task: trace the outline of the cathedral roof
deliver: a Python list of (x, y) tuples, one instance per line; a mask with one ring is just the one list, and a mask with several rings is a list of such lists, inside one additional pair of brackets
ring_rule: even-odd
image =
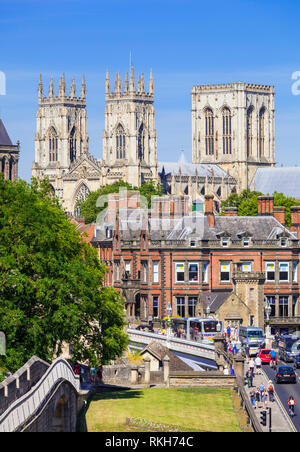
[(300, 199), (300, 167), (275, 167), (273, 168), (259, 168), (256, 172), (254, 180), (251, 188), (261, 192), (266, 195), (267, 194), (273, 194), (275, 190), (280, 193), (283, 193), (287, 196), (295, 197), (296, 199)]
[(176, 175), (180, 172), (182, 176), (195, 176), (196, 174), (201, 177), (223, 177), (225, 178), (230, 177), (227, 172), (222, 169), (222, 168), (215, 164), (210, 164), (202, 163), (204, 164), (196, 163), (191, 163), (187, 161), (183, 150), (181, 154), (178, 162), (159, 162), (159, 167), (158, 172), (168, 174)]
[(0, 146), (13, 146), (13, 145), (10, 138), (2, 121), (0, 117)]

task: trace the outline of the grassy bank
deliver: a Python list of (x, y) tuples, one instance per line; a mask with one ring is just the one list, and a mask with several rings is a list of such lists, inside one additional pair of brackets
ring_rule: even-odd
[(234, 409), (230, 390), (210, 388), (182, 388), (178, 389), (153, 388), (147, 389), (101, 393), (94, 396), (91, 402), (86, 417), (88, 432), (114, 432), (147, 431), (146, 427), (136, 427), (126, 424), (126, 418), (133, 418), (157, 425), (170, 426), (177, 428), (181, 431), (187, 431), (234, 432), (241, 431), (238, 419)]

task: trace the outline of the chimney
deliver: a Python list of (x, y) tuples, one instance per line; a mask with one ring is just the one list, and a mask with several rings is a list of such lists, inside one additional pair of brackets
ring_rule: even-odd
[(207, 220), (209, 225), (209, 228), (214, 228), (215, 226), (215, 218), (213, 210), (213, 202), (214, 196), (212, 195), (205, 195), (205, 215), (207, 216)]
[(300, 206), (293, 206), (290, 208), (291, 212), (291, 224), (290, 231), (293, 232), (297, 232), (298, 238), (300, 237)]
[(271, 216), (273, 215), (274, 205), (274, 200), (273, 196), (259, 196), (258, 199), (258, 215), (261, 216)]
[(225, 216), (237, 216), (238, 214), (238, 208), (236, 207), (226, 207), (225, 206), (224, 211)]
[(276, 219), (284, 226), (285, 226), (285, 214), (286, 208), (282, 206), (274, 206), (273, 210), (273, 214)]

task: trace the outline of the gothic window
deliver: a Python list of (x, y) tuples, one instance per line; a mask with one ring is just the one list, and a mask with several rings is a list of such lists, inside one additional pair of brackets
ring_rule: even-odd
[(75, 127), (73, 127), (70, 134), (69, 141), (69, 148), (70, 162), (72, 163), (76, 158), (76, 140), (75, 131)]
[(206, 109), (205, 114), (205, 137), (206, 155), (213, 155), (214, 153), (214, 120), (213, 113), (211, 109)]
[(143, 124), (141, 124), (138, 134), (138, 158), (139, 160), (143, 160), (144, 159), (145, 147), (145, 132)]
[(231, 113), (229, 109), (230, 108), (225, 107), (223, 110), (222, 114), (223, 122), (223, 154), (227, 155), (232, 153), (232, 148), (231, 127)]
[(264, 154), (264, 139), (265, 139), (264, 135), (265, 117), (265, 109), (264, 107), (260, 109), (259, 116), (259, 141), (258, 145), (259, 149), (259, 157), (262, 157)]
[(80, 187), (80, 188), (77, 193), (75, 200), (75, 210), (74, 212), (75, 216), (79, 216), (80, 214), (80, 206), (81, 202), (85, 201), (87, 198), (90, 192), (89, 188), (84, 184), (83, 183)]
[(49, 162), (56, 162), (58, 159), (58, 141), (57, 134), (54, 128), (52, 127), (49, 132)]
[(249, 157), (252, 155), (252, 151), (253, 133), (253, 106), (251, 106), (247, 111), (247, 157)]
[(126, 140), (125, 135), (124, 128), (119, 124), (116, 131), (116, 159), (125, 159), (126, 157)]

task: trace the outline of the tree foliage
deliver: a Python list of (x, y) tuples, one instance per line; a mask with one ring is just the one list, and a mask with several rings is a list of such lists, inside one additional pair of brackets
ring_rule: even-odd
[(85, 242), (61, 210), (46, 181), (39, 183), (33, 179), (31, 186), (24, 181), (10, 182), (0, 177), (0, 329), (6, 333), (7, 347), (6, 357), (0, 357), (0, 367), (14, 371), (22, 365), (34, 354), (50, 362), (55, 353), (60, 353), (63, 342), (73, 345), (74, 359), (81, 361), (87, 360), (93, 365), (106, 363), (116, 356), (120, 356), (127, 344), (127, 337), (124, 331), (123, 302), (118, 292), (108, 287), (103, 287), (103, 279), (106, 269), (105, 265), (98, 260), (96, 251)]
[(98, 215), (103, 209), (107, 207), (107, 203), (103, 203), (102, 207), (97, 207), (96, 203), (99, 197), (106, 195), (110, 193), (119, 193), (119, 189), (125, 188), (128, 190), (138, 190), (147, 200), (149, 208), (151, 204), (151, 196), (159, 196), (163, 195), (163, 187), (155, 184), (151, 182), (144, 184), (140, 187), (133, 187), (128, 183), (121, 180), (113, 184), (109, 184), (93, 192), (90, 192), (87, 199), (84, 201), (79, 201), (77, 205), (80, 211), (80, 216), (84, 217), (86, 223), (92, 223), (96, 221)]
[[(255, 191), (251, 191), (248, 189), (244, 191), (239, 195), (236, 193), (232, 193), (226, 200), (221, 202), (221, 214), (224, 214), (224, 207), (238, 207), (238, 216), (256, 216), (258, 213), (258, 197), (264, 195), (263, 193)], [(300, 205), (300, 203), (296, 201), (294, 197), (290, 197), (283, 194), (275, 191), (272, 196), (274, 197), (274, 206), (282, 206), (286, 208), (285, 217), (285, 222), (287, 227), (291, 226), (291, 216), (290, 207)]]

